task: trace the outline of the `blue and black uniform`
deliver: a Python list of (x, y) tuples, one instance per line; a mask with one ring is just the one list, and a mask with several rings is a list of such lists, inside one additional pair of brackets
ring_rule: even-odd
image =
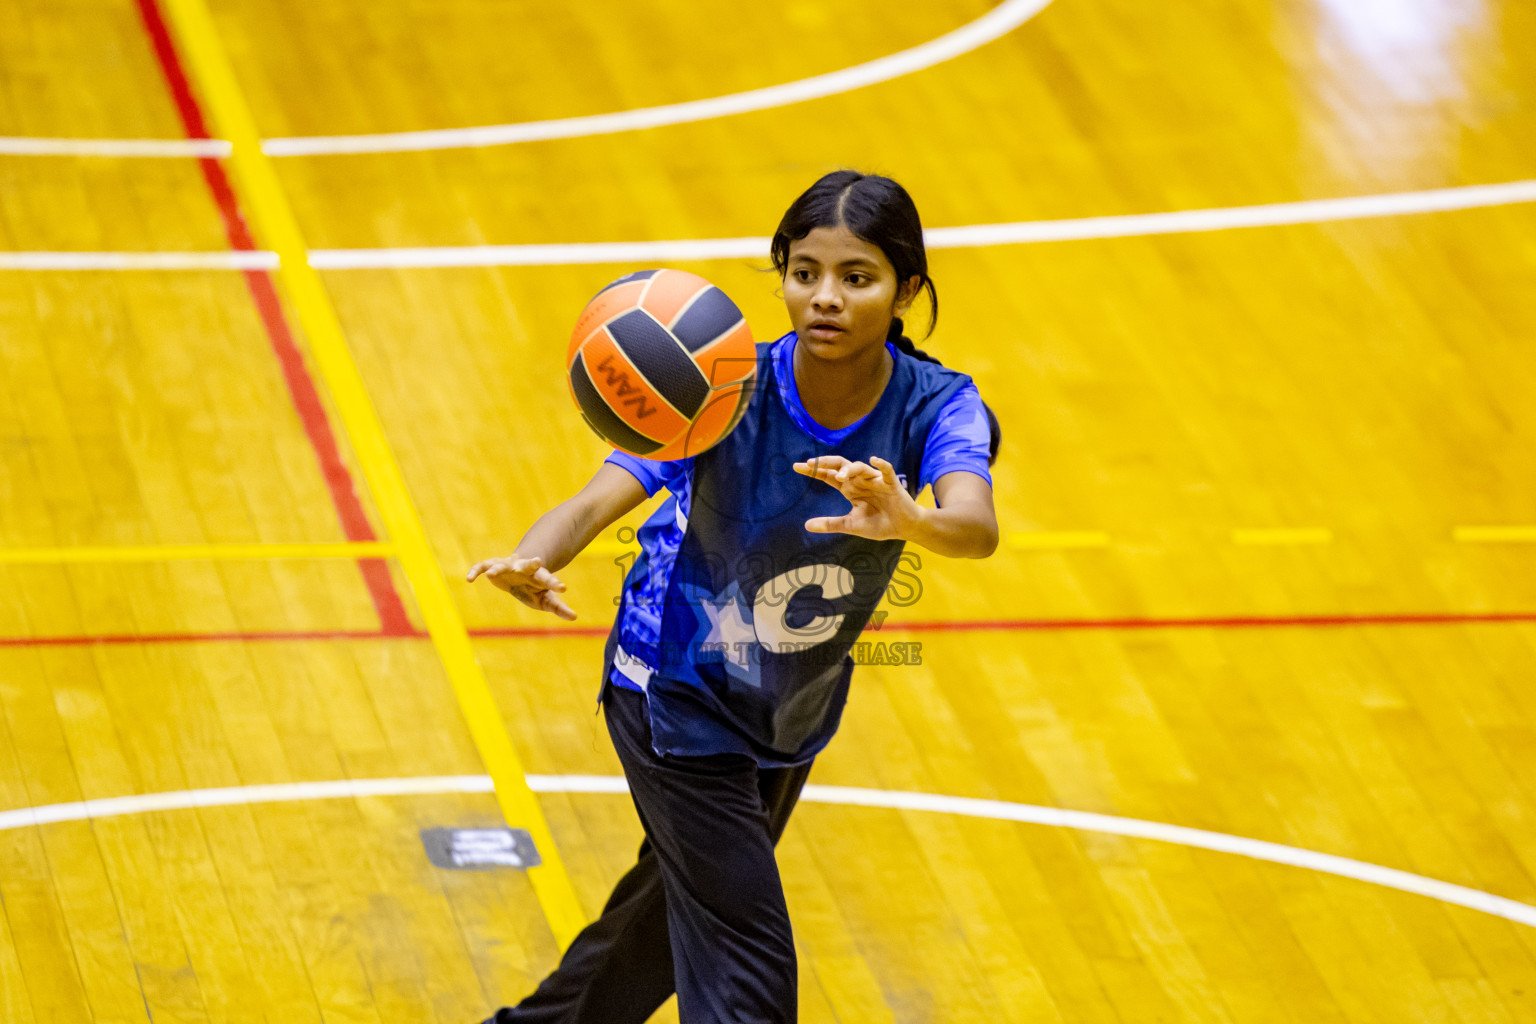
[(606, 646), (601, 694), (609, 727), (646, 834), (638, 862), (616, 888), (602, 916), (579, 935), (555, 972), (520, 1006), (499, 1011), (495, 1022), (643, 1022), (676, 989), (683, 1022), (795, 1020), (796, 968), (791, 930), (773, 851), (816, 756), (838, 727), (854, 663), (850, 651), (896, 571), (904, 543), (805, 531), (808, 518), (846, 514), (849, 504), (834, 487), (794, 472), (791, 464), (834, 453), (859, 462), (882, 456), (913, 497), (948, 472), (972, 472), (988, 481), (989, 422), (976, 387), (966, 375), (888, 347), (895, 365), (874, 410), (850, 426), (830, 431), (811, 419), (800, 400), (793, 371), (794, 334), (758, 346), (757, 386), (741, 423), (715, 447), (689, 459), (660, 464), (617, 453), (607, 459), (633, 473), (651, 495), (665, 487), (671, 494), (639, 531), (640, 554), (624, 581), (620, 608)]

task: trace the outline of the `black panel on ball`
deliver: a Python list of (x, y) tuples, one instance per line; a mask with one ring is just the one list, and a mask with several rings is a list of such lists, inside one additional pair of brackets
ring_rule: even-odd
[(620, 285), (640, 280), (646, 280), (661, 271), (653, 269), (631, 272), (611, 282), (599, 291), (596, 295), (600, 295), (609, 290)]
[(739, 309), (720, 289), (711, 287), (695, 300), (672, 327), (672, 333), (692, 352), (696, 352), (704, 346), (739, 325), (744, 319)]
[(633, 310), (608, 323), (605, 328), (625, 355), (650, 385), (670, 404), (684, 416), (692, 420), (710, 393), (709, 384), (703, 373), (673, 335), (648, 313), (642, 310)]
[(585, 367), (583, 354), (578, 354), (571, 367), (570, 376), (573, 390), (584, 419), (607, 442), (634, 454), (647, 455), (662, 448), (663, 444), (637, 432), (614, 412), (593, 383)]

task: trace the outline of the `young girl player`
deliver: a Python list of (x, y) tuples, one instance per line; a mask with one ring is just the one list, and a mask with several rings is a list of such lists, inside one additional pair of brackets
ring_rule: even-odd
[[(853, 666), (850, 649), (888, 585), (906, 541), (950, 557), (986, 558), (998, 543), (989, 469), (1000, 435), (970, 378), (940, 365), (902, 336), (902, 316), (925, 289), (938, 315), (917, 209), (903, 187), (887, 178), (842, 170), (817, 180), (785, 213), (770, 246), (794, 331), (758, 349), (757, 385), (741, 423), (716, 446), (690, 459), (658, 463), (615, 452), (580, 493), (538, 519), (510, 556), (482, 561), (470, 569), (531, 607), (574, 620), (558, 571), (617, 519), (664, 486), (672, 495), (638, 532), (642, 552), (625, 580), (620, 608), (606, 646), (600, 702), (646, 836), (634, 867), (619, 881), (600, 918), (580, 933), (554, 972), (518, 1006), (500, 1009), (487, 1023), (641, 1024), (675, 991), (683, 1024), (792, 1023), (797, 1015), (797, 969), (790, 922), (774, 852), (815, 757), (837, 729)], [(923, 509), (913, 498), (930, 484), (939, 508)]]

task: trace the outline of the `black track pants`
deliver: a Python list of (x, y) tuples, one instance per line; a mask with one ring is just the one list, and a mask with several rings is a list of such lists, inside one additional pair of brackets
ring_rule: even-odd
[(735, 754), (696, 758), (662, 758), (653, 752), (644, 695), (609, 685), (602, 696), (607, 722), (646, 835), (637, 862), (617, 884), (600, 918), (579, 933), (556, 970), (517, 1007), (501, 1009), (491, 1021), (501, 1024), (642, 1024), (676, 990), (682, 1024), (792, 1024), (797, 1015), (797, 969), (789, 919), (773, 849), (799, 796), (811, 766), (761, 770), (752, 759)]

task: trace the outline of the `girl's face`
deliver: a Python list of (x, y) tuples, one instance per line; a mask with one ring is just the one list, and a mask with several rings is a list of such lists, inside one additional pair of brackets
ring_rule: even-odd
[(885, 341), (893, 316), (901, 316), (909, 308), (921, 284), (918, 276), (900, 283), (891, 262), (878, 247), (855, 236), (847, 227), (816, 227), (802, 239), (791, 242), (783, 290), (792, 325), (802, 343), (821, 359), (836, 360), (863, 353)]

